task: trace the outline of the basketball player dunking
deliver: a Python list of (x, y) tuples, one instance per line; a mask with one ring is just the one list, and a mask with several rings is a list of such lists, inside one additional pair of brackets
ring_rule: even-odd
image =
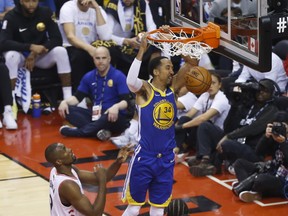
[(127, 83), (130, 90), (136, 94), (136, 103), (138, 108), (139, 120), (139, 127), (140, 139), (131, 160), (127, 176), (125, 182), (122, 200), (127, 200), (129, 205), (123, 214), (123, 216), (139, 215), (140, 207), (145, 204), (146, 194), (149, 190), (150, 215), (164, 215), (164, 209), (169, 203), (171, 199), (173, 180), (174, 158), (175, 156), (173, 150), (176, 146), (174, 137), (175, 133), (174, 123), (175, 123), (177, 110), (175, 101), (178, 91), (185, 84), (184, 75), (186, 71), (197, 65), (197, 60), (191, 60), (183, 65), (177, 74), (174, 75), (172, 62), (166, 57), (157, 57), (151, 60), (148, 67), (149, 73), (153, 78), (148, 82), (138, 78), (142, 58), (148, 47), (147, 38), (147, 33), (142, 38), (139, 51), (130, 68), (127, 78)]

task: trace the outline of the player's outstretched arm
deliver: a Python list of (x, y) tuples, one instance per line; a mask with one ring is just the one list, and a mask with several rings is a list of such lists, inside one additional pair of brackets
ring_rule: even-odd
[(84, 215), (91, 216), (102, 216), (104, 209), (106, 201), (106, 184), (107, 180), (106, 175), (107, 170), (103, 168), (99, 168), (97, 172), (97, 173), (94, 174), (99, 184), (98, 189), (97, 196), (93, 204), (91, 204), (90, 200), (83, 194), (82, 194), (80, 189), (78, 185), (74, 181), (68, 180), (64, 181), (59, 189), (59, 193), (61, 198), (62, 203), (65, 205), (71, 205)]
[(142, 61), (144, 53), (145, 53), (148, 47), (147, 36), (146, 32), (145, 34), (144, 32), (143, 38), (142, 36), (140, 47), (135, 59), (134, 60), (128, 72), (127, 79), (127, 84), (130, 90), (131, 91), (135, 93), (141, 90), (141, 89), (144, 84), (144, 82), (140, 79), (138, 78)]
[[(128, 144), (120, 149), (116, 160), (107, 168), (107, 172), (106, 175), (107, 181), (110, 181), (116, 174), (121, 166), (122, 163), (126, 162), (127, 158), (133, 151), (133, 146), (130, 144)], [(97, 175), (94, 174), (98, 172), (98, 169), (102, 169), (102, 165), (100, 164), (96, 164), (94, 168), (94, 172), (89, 171), (85, 170), (81, 170), (79, 169), (75, 166), (73, 166), (73, 168), (77, 173), (82, 184), (98, 185), (99, 181), (99, 179), (97, 179)]]
[(128, 156), (132, 154), (134, 150), (133, 149), (134, 145), (130, 144), (128, 144), (120, 149), (116, 160), (110, 166), (107, 170), (107, 181), (109, 181), (116, 175), (118, 171), (121, 166), (122, 163), (126, 162)]
[(184, 76), (185, 78), (185, 73), (190, 70), (193, 66), (197, 66), (199, 61), (196, 59), (189, 56), (182, 56), (185, 62), (181, 67), (178, 72), (174, 75), (173, 79), (172, 86), (176, 94), (177, 95), (180, 89), (185, 85), (185, 81)]

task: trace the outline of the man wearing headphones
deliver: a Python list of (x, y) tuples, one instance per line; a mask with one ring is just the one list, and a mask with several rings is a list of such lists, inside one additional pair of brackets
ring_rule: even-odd
[[(244, 158), (252, 162), (256, 162), (262, 159), (255, 153), (255, 147), (265, 130), (267, 124), (272, 121), (273, 115), (279, 110), (274, 103), (274, 91), (275, 93), (274, 81), (268, 79), (264, 79), (257, 82), (249, 83), (253, 85), (241, 84), (233, 89), (240, 92), (232, 92), (236, 96), (234, 100), (230, 99), (231, 107), (227, 117), (224, 123), (224, 130), (219, 129), (208, 123), (203, 123), (198, 129), (197, 135), (199, 143), (204, 146), (200, 149), (212, 149), (211, 153), (209, 152), (202, 152), (202, 161), (209, 156), (210, 160), (205, 163), (212, 163), (215, 169), (215, 172), (220, 173), (222, 170), (223, 159), (227, 161), (227, 167), (231, 174), (233, 170), (232, 164), (239, 158)], [(195, 176), (203, 176), (207, 173), (203, 162), (200, 164), (196, 164), (191, 162), (188, 164), (193, 164), (190, 168), (190, 172)], [(246, 97), (247, 93), (251, 95), (248, 101)]]

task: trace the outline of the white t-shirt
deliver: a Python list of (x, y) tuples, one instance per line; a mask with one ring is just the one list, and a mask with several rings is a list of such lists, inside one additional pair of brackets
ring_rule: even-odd
[(77, 5), (77, 0), (73, 0), (65, 3), (61, 8), (59, 18), (59, 26), (60, 30), (63, 40), (63, 46), (72, 46), (68, 41), (63, 28), (63, 23), (73, 23), (75, 28), (75, 33), (76, 37), (89, 44), (93, 42), (98, 39), (103, 40), (107, 40), (111, 39), (112, 28), (108, 26), (107, 19), (107, 15), (105, 11), (100, 7), (102, 14), (106, 22), (106, 24), (99, 26), (96, 25), (97, 22), (95, 9), (89, 8), (86, 13), (80, 10)]
[(266, 72), (261, 72), (253, 69), (246, 66), (244, 66), (241, 73), (235, 82), (238, 83), (245, 82), (250, 79), (253, 78), (258, 81), (259, 81), (266, 78), (269, 79), (274, 80), (278, 85), (281, 91), (281, 92), (285, 92), (285, 88), (287, 83), (287, 77), (282, 60), (274, 53), (272, 53), (272, 67), (270, 71)]
[(214, 124), (218, 126), (222, 129), (223, 129), (223, 125), (226, 118), (230, 109), (230, 105), (228, 100), (226, 96), (222, 91), (217, 91), (219, 92), (215, 95), (214, 99), (210, 99), (209, 97), (209, 93), (207, 92), (201, 94), (197, 101), (195, 103), (193, 107), (201, 113), (201, 114), (204, 113), (211, 108), (212, 108), (218, 111), (219, 115), (217, 115), (211, 118), (210, 121)]
[(84, 215), (77, 211), (72, 205), (67, 207), (62, 204), (60, 199), (59, 192), (59, 188), (63, 182), (67, 180), (71, 180), (77, 183), (78, 184), (82, 194), (84, 194), (82, 187), (82, 185), (76, 172), (72, 168), (72, 172), (75, 177), (71, 177), (63, 174), (58, 174), (56, 169), (55, 167), (51, 169), (50, 176), (50, 198), (51, 216), (84, 216)]
[[(111, 14), (107, 13), (108, 18), (108, 22), (109, 24), (112, 28), (113, 34), (111, 38), (114, 41), (119, 45), (122, 46), (124, 39), (133, 37), (132, 32), (133, 27), (134, 23), (134, 8), (133, 6), (124, 10), (123, 6), (119, 0), (118, 3), (117, 7), (118, 15), (118, 16), (120, 20), (120, 24)], [(151, 12), (150, 7), (146, 1), (146, 5), (145, 14), (147, 31), (149, 32), (156, 29), (156, 25), (153, 19), (152, 13)], [(127, 28), (127, 22), (131, 22), (129, 26), (132, 28), (128, 29)]]
[(180, 97), (178, 97), (178, 101), (182, 103), (185, 108), (184, 110), (180, 110), (178, 109), (177, 117), (179, 118), (187, 113), (193, 106), (197, 100), (198, 99), (195, 94), (191, 93), (192, 92), (187, 92), (186, 94)]
[[(257, 15), (257, 0), (241, 0), (239, 4), (237, 5), (232, 2), (234, 1), (231, 1), (231, 6), (234, 7), (240, 7), (241, 11), (242, 11), (242, 15), (253, 15), (251, 14)], [(212, 2), (212, 5), (210, 9), (209, 16), (209, 21), (211, 21), (213, 22), (215, 17), (221, 17), (221, 13), (222, 13), (224, 9), (228, 7), (228, 1), (226, 0), (216, 0)]]

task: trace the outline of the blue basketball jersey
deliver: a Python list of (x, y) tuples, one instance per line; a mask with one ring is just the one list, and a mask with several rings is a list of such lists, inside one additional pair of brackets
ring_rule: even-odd
[(160, 90), (155, 87), (150, 83), (153, 90), (151, 96), (145, 104), (138, 106), (139, 122), (140, 127), (139, 129), (140, 139), (139, 143), (144, 151), (152, 153), (163, 153), (171, 151), (172, 149), (176, 147), (175, 136), (175, 131), (174, 124), (176, 120), (176, 113), (177, 109), (176, 104), (174, 93), (170, 87), (164, 92)]

